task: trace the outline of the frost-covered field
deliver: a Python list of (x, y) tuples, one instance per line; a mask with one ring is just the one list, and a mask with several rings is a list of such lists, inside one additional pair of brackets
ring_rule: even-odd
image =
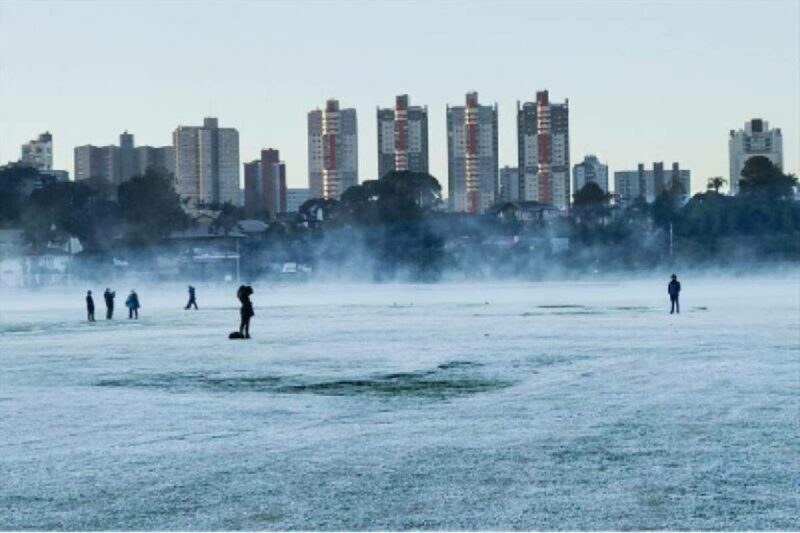
[(44, 293), (0, 290), (0, 529), (79, 529), (797, 529), (799, 524), (800, 312), (798, 276), (683, 280), (683, 314), (669, 316), (665, 279), (611, 282), (503, 284), (256, 286), (252, 341), (228, 341), (227, 334), (239, 325), (235, 291), (198, 286), (199, 312), (182, 311), (186, 287), (137, 287), (143, 306), (139, 322), (125, 320), (121, 304), (129, 287), (118, 286), (117, 321), (105, 322), (100, 286), (92, 287), (98, 304), (97, 323), (84, 322), (84, 286)]

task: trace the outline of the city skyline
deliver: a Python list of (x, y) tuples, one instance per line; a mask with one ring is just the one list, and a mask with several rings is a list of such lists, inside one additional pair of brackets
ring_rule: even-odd
[[(533, 100), (540, 89), (570, 101), (570, 151), (574, 162), (594, 153), (613, 170), (634, 168), (640, 161), (678, 161), (693, 174), (693, 193), (704, 189), (707, 176), (728, 176), (728, 132), (757, 117), (784, 132), (784, 170), (798, 173), (798, 35), (793, 31), (799, 8), (795, 2), (677, 3), (554, 4), (466, 3), (459, 11), (441, 2), (426, 8), (418, 24), (420, 39), (408, 49), (383, 39), (380, 22), (389, 12), (401, 22), (415, 19), (413, 9), (397, 12), (388, 5), (304, 3), (301, 10), (279, 3), (204, 3), (178, 23), (172, 15), (182, 4), (24, 3), (6, 0), (0, 6), (0, 161), (17, 160), (21, 145), (47, 130), (54, 136), (54, 167), (73, 172), (72, 149), (87, 144), (106, 146), (125, 130), (134, 132), (141, 145), (166, 146), (176, 125), (197, 123), (198, 117), (213, 116), (240, 132), (242, 161), (251, 160), (267, 145), (279, 148), (288, 165), (287, 186), (293, 188), (308, 186), (306, 113), (331, 97), (341, 100), (360, 114), (359, 181), (377, 178), (377, 135), (373, 118), (376, 107), (384, 107), (398, 94), (408, 94), (415, 105), (428, 106), (430, 171), (447, 188), (446, 105), (459, 105), (465, 92), (478, 91), (483, 101), (499, 103), (499, 167), (517, 164), (515, 102)], [(359, 30), (326, 43), (331, 54), (346, 60), (314, 69), (319, 43), (312, 31), (330, 20), (346, 20)], [(258, 14), (268, 11), (286, 23), (256, 40), (244, 29), (258, 22)], [(171, 47), (166, 24), (180, 24), (188, 39), (197, 37), (197, 47), (186, 52)], [(486, 22), (485, 39), (471, 40), (453, 30), (453, 26)], [(536, 34), (538, 43), (560, 34), (564, 45), (539, 55), (525, 33)], [(41, 20), (42, 27), (36, 40), (25, 39), (16, 20)], [(111, 16), (121, 9), (128, 9), (133, 23), (118, 35)], [(202, 23), (211, 20), (227, 40), (200, 39)], [(251, 60), (260, 54), (276, 64), (269, 72), (254, 73)], [(514, 67), (524, 50), (537, 57), (530, 70)], [(769, 39), (754, 38), (753, 28), (770, 28)], [(395, 58), (392, 69), (375, 59), (385, 55)], [(115, 61), (107, 63), (97, 59), (113, 53)], [(92, 11), (92, 32), (84, 15)], [(148, 33), (132, 31), (147, 24)]]

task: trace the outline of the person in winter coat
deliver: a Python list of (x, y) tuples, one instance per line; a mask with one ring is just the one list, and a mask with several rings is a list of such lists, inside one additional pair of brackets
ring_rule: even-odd
[(91, 290), (89, 290), (86, 297), (87, 315), (87, 319), (91, 322), (95, 321), (95, 315), (94, 317), (95, 309), (94, 301), (93, 299)]
[(137, 293), (132, 289), (125, 303), (129, 310), (129, 319), (138, 319), (138, 309), (141, 308)]
[(670, 314), (677, 313), (679, 314), (679, 294), (681, 290), (681, 285), (677, 278), (675, 274), (672, 274), (671, 279), (668, 285), (668, 293), (670, 297), (671, 303), (671, 309)]
[(106, 319), (109, 320), (113, 318), (115, 292), (111, 290), (107, 287), (104, 293), (104, 298), (107, 310)]
[(189, 300), (185, 307), (186, 310), (190, 309), (193, 305), (195, 310), (199, 309), (196, 302), (196, 291), (194, 287), (190, 285), (189, 287), (188, 285)]
[(237, 292), (237, 297), (240, 301), (242, 305), (241, 307), (240, 314), (241, 318), (239, 332), (245, 338), (250, 338), (249, 331), (250, 320), (254, 315), (253, 305), (250, 299), (250, 297), (254, 292), (251, 286), (246, 286), (242, 285)]

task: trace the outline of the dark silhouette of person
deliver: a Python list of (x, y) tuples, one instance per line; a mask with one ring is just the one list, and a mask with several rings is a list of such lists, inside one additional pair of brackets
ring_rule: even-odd
[(189, 287), (188, 285), (189, 300), (185, 307), (186, 310), (190, 309), (193, 305), (195, 310), (199, 309), (196, 302), (196, 292), (194, 287), (190, 285)]
[(94, 317), (95, 309), (94, 301), (93, 299), (91, 290), (89, 290), (86, 297), (87, 315), (87, 319), (91, 322), (95, 321), (95, 315)]
[(138, 309), (141, 308), (137, 293), (132, 289), (125, 303), (129, 310), (129, 319), (138, 319)]
[(247, 286), (241, 285), (237, 291), (237, 297), (242, 305), (240, 312), (241, 318), (239, 332), (245, 338), (250, 338), (249, 331), (250, 321), (254, 314), (254, 309), (250, 297), (254, 292), (251, 286)]
[(109, 320), (113, 318), (115, 292), (111, 290), (107, 287), (104, 293), (104, 298), (107, 310), (106, 319)]
[(679, 294), (681, 290), (681, 285), (677, 278), (675, 274), (672, 274), (671, 279), (668, 285), (668, 293), (670, 297), (671, 303), (671, 309), (670, 314), (677, 313), (679, 314)]

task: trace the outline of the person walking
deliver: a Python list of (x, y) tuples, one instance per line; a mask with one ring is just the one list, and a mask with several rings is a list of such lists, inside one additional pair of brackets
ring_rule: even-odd
[(190, 309), (193, 305), (195, 310), (199, 309), (196, 302), (196, 290), (192, 285), (188, 285), (189, 300), (185, 307), (186, 310)]
[(95, 315), (94, 317), (95, 309), (94, 301), (93, 299), (91, 290), (89, 290), (86, 295), (87, 317), (88, 321), (93, 322), (95, 321)]
[(241, 285), (237, 292), (237, 297), (240, 301), (242, 305), (240, 312), (241, 318), (239, 332), (244, 338), (248, 339), (250, 338), (249, 331), (250, 320), (254, 315), (254, 309), (250, 297), (254, 292), (251, 286), (247, 286)]
[(137, 293), (132, 289), (126, 301), (126, 305), (129, 310), (129, 319), (138, 319), (138, 309), (141, 308)]
[(677, 278), (676, 274), (672, 274), (671, 279), (668, 285), (668, 293), (670, 297), (671, 305), (671, 309), (670, 314), (676, 313), (679, 314), (679, 294), (681, 290), (681, 285)]
[(104, 293), (104, 298), (107, 310), (106, 317), (107, 320), (111, 320), (113, 317), (115, 292), (111, 290), (107, 287)]

